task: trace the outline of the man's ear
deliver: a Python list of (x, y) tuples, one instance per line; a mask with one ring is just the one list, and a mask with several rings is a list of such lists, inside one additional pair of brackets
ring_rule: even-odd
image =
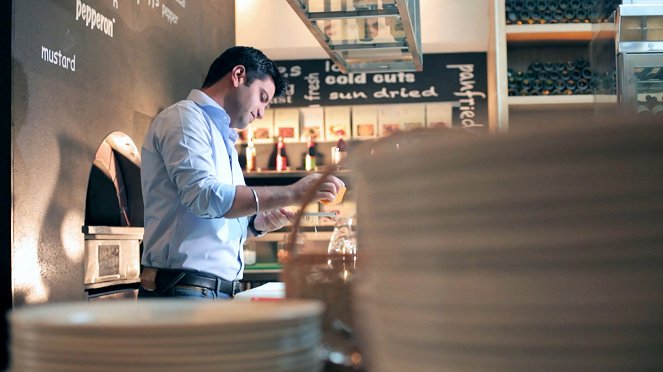
[(242, 65), (238, 65), (233, 68), (231, 72), (232, 82), (234, 87), (238, 87), (241, 84), (243, 84), (246, 78), (246, 70), (244, 66)]

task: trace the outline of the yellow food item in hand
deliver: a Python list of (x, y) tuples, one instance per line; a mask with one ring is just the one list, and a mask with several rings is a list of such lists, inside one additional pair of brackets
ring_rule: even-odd
[(343, 199), (344, 195), (346, 191), (346, 187), (342, 186), (344, 187), (341, 187), (336, 195), (335, 199), (333, 201), (327, 200), (323, 200), (319, 201), (323, 204), (328, 205), (333, 205), (341, 203)]

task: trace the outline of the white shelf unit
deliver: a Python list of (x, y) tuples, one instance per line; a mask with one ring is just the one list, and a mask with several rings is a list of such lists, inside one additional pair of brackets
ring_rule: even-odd
[(561, 23), (556, 24), (543, 24), (521, 25), (506, 25), (505, 28), (507, 42), (511, 43), (516, 42), (528, 42), (539, 41), (546, 42), (569, 41), (582, 41), (589, 42), (592, 38), (592, 24), (588, 23), (573, 23), (569, 24)]
[(513, 65), (520, 65), (522, 69), (527, 64), (538, 57), (553, 56), (560, 60), (571, 59), (573, 55), (588, 57), (589, 45), (601, 24), (579, 23), (506, 25), (505, 8), (505, 0), (493, 0), (491, 4), (491, 33), (491, 40), (488, 51), (489, 65), (489, 90), (494, 96), (489, 102), (489, 117), (491, 121), (491, 128), (495, 128), (500, 132), (509, 132), (516, 122), (532, 123), (544, 121), (535, 119), (538, 112), (543, 116), (559, 116), (556, 120), (581, 120), (590, 119), (597, 98), (592, 95), (544, 96), (508, 96), (507, 69)]
[(566, 108), (571, 109), (591, 109), (595, 103), (595, 99), (594, 95), (560, 95), (556, 96), (512, 96), (508, 97), (509, 110), (528, 110), (551, 109), (562, 109)]

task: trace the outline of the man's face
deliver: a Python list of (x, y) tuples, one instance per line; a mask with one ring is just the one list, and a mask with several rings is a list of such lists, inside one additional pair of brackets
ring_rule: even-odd
[(230, 126), (239, 130), (244, 130), (253, 120), (262, 118), (266, 107), (272, 98), (275, 92), (275, 84), (271, 77), (267, 77), (263, 80), (256, 79), (248, 86), (245, 84), (246, 80), (245, 74), (241, 79), (240, 84), (229, 93), (224, 101), (224, 108), (232, 120)]

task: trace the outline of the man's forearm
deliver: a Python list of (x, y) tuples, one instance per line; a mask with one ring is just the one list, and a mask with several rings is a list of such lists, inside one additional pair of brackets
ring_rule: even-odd
[[(292, 205), (297, 204), (297, 199), (294, 191), (289, 186), (265, 186), (263, 187), (253, 187), (256, 193), (258, 200), (260, 211), (265, 211)], [(252, 215), (256, 213), (256, 201), (250, 187), (246, 186), (237, 186), (234, 199), (231, 208), (223, 217), (230, 218), (234, 218)]]

